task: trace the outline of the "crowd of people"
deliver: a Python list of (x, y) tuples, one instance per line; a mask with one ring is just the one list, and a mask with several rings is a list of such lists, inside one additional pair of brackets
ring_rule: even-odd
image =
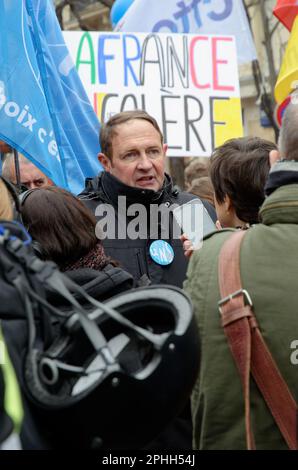
[[(200, 345), (195, 353), (200, 364), (193, 390), (183, 407), (151, 441), (145, 444), (147, 449), (171, 450), (210, 449), (284, 449), (297, 447), (297, 413), (293, 418), (287, 401), (296, 404), (298, 397), (295, 365), (291, 361), (291, 344), (298, 339), (298, 323), (296, 319), (296, 260), (295, 255), (298, 214), (298, 139), (296, 130), (298, 123), (298, 107), (290, 103), (285, 113), (278, 147), (271, 142), (255, 137), (233, 139), (215, 149), (208, 162), (193, 159), (185, 170), (186, 191), (181, 191), (165, 171), (167, 146), (156, 120), (143, 111), (130, 111), (117, 114), (101, 127), (100, 136), (101, 151), (97, 157), (105, 170), (87, 179), (84, 191), (76, 196), (58, 187), (22, 156), (20, 160), (20, 180), (26, 190), (18, 198), (17, 208), (10, 194), (10, 185), (17, 183), (12, 156), (4, 162), (0, 187), (0, 220), (10, 220), (17, 216), (32, 238), (32, 247), (38, 259), (56, 262), (58, 267), (96, 299), (103, 300), (129, 290), (157, 286), (174, 286), (185, 291), (192, 301)], [(4, 325), (4, 336), (20, 385), (24, 414), (20, 428), (21, 446), (25, 449), (51, 448), (51, 444), (45, 439), (23, 388), (20, 376), (22, 356), (19, 351), (18, 340), (24, 345), (26, 333), (22, 327), (14, 328)], [(201, 203), (215, 224), (213, 231), (205, 237), (202, 248), (195, 250), (183, 226), (177, 229), (173, 208), (194, 203)], [(1, 427), (8, 416), (4, 406), (4, 382), (0, 380), (0, 446), (13, 431), (12, 420), (1, 437)], [(272, 361), (268, 359), (259, 378), (256, 363), (256, 338), (261, 338)], [(245, 372), (238, 366), (237, 339), (245, 348)], [(107, 279), (114, 280), (103, 299), (100, 283)], [(234, 245), (226, 256), (227, 244), (241, 234), (241, 247)], [(178, 367), (174, 374), (178, 383), (184, 375)], [(277, 375), (282, 385), (274, 387)], [(228, 290), (235, 285), (240, 289)], [(277, 404), (276, 393), (281, 397)], [(263, 380), (266, 392), (260, 384)]]

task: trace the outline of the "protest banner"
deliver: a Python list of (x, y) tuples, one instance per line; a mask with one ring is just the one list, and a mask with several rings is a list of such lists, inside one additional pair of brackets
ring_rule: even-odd
[(242, 125), (241, 108), (235, 39), (231, 36), (168, 34), (74, 32), (65, 32), (64, 37), (89, 97), (101, 122), (105, 121), (112, 115), (123, 110), (142, 109), (156, 117), (169, 147), (168, 156), (209, 156), (213, 148), (221, 144), (230, 138), (242, 136)]
[(125, 32), (165, 32), (182, 33), (234, 35), (236, 39), (238, 63), (247, 63), (257, 58), (256, 51), (249, 24), (242, 0), (182, 0), (184, 1), (170, 0), (163, 1), (157, 0), (135, 0), (126, 13), (120, 20), (116, 26), (115, 30)]

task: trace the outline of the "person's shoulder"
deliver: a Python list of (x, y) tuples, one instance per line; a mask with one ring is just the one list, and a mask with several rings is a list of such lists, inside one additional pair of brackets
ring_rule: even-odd
[(190, 260), (187, 273), (187, 280), (184, 284), (184, 287), (191, 296), (196, 294), (199, 282), (200, 283), (204, 278), (206, 282), (206, 276), (211, 276), (215, 279), (215, 274), (217, 271), (217, 266), (219, 254), (222, 247), (226, 240), (234, 231), (233, 229), (225, 229), (212, 232), (204, 237), (202, 246), (197, 250), (195, 250)]
[(76, 196), (80, 199), (86, 199), (91, 198), (96, 194), (100, 192), (101, 184), (100, 185), (101, 180), (101, 176), (100, 174), (96, 176), (91, 178), (90, 177), (85, 179), (85, 186), (84, 190), (80, 193)]
[(82, 268), (77, 270), (65, 272), (65, 274), (82, 287), (90, 295), (100, 301), (102, 301), (113, 296), (130, 289), (134, 287), (134, 279), (129, 273), (120, 267), (109, 264), (101, 271), (88, 268)]
[(177, 202), (180, 206), (181, 205), (185, 204), (191, 201), (199, 201), (203, 204), (210, 216), (214, 223), (217, 219), (216, 213), (214, 208), (208, 201), (193, 194), (188, 192), (180, 191), (177, 197)]
[(192, 200), (199, 200), (199, 199), (196, 195), (189, 193), (185, 191), (176, 190), (178, 191), (177, 196), (178, 202), (179, 204), (183, 204), (188, 202)]
[(216, 237), (216, 241), (223, 240), (229, 237), (230, 234), (236, 231), (236, 229), (232, 228), (223, 228), (225, 229), (215, 230), (209, 233), (203, 238), (203, 242), (209, 240), (215, 240), (215, 236)]
[(201, 259), (210, 258), (210, 260), (217, 256), (221, 248), (226, 240), (230, 237), (232, 233), (234, 233), (236, 229), (230, 228), (225, 229), (216, 230), (209, 233), (203, 238), (203, 242), (201, 248), (195, 251), (192, 258), (196, 258), (197, 257)]

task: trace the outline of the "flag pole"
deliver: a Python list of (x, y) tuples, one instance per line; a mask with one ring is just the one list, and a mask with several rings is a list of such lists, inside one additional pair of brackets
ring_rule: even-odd
[(19, 164), (19, 160), (18, 153), (16, 149), (13, 149), (14, 157), (15, 170), (16, 178), (16, 183), (19, 189), (21, 188), (20, 168)]

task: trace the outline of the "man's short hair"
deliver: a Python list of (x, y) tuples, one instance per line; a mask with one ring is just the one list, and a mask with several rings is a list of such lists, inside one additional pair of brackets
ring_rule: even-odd
[(184, 174), (185, 184), (188, 190), (194, 179), (197, 179), (203, 177), (207, 177), (208, 175), (208, 170), (209, 160), (206, 156), (203, 159), (199, 157), (195, 157), (189, 162), (184, 171)]
[(244, 137), (246, 138), (232, 139), (221, 146), (215, 149), (210, 160), (210, 175), (213, 186), (216, 199), (219, 203), (223, 203), (226, 195), (230, 198), (238, 218), (244, 222), (255, 223), (258, 221), (258, 211), (263, 202), (265, 197), (264, 188), (270, 168), (269, 157), (270, 152), (277, 149), (276, 145), (269, 141), (256, 137)]
[(161, 140), (161, 144), (163, 144), (163, 136), (161, 131), (156, 120), (146, 112), (142, 110), (135, 110), (131, 111), (126, 111), (118, 113), (113, 116), (105, 123), (101, 127), (100, 134), (100, 138), (101, 152), (105, 154), (109, 159), (112, 159), (112, 140), (117, 133), (116, 127), (120, 125), (126, 123), (130, 121), (139, 119), (144, 120), (148, 122), (157, 130), (160, 135)]
[(197, 178), (193, 179), (190, 186), (188, 190), (188, 192), (197, 196), (201, 199), (205, 199), (206, 200), (214, 206), (214, 190), (212, 185), (211, 178), (208, 176), (204, 176)]
[(280, 155), (282, 159), (290, 160), (294, 160), (298, 161), (298, 93), (294, 93), (291, 102), (286, 109), (282, 119), (282, 125), (280, 133), (279, 142), (279, 147)]

